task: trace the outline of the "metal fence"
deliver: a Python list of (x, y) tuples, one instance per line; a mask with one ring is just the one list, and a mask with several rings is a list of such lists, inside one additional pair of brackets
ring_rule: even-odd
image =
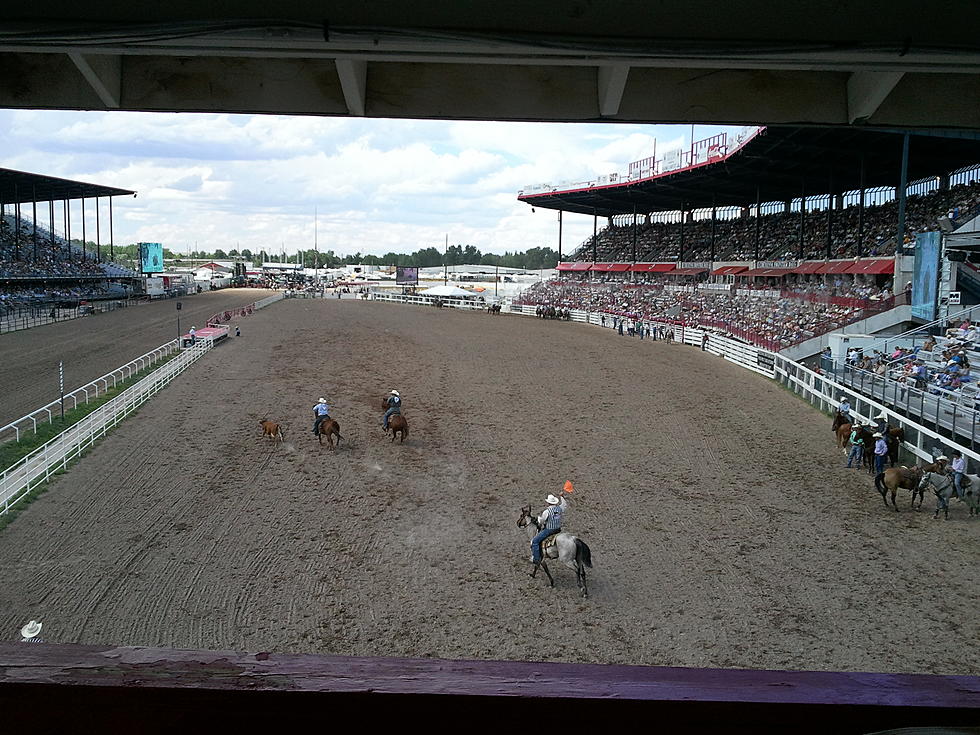
[(97, 313), (103, 313), (141, 303), (139, 300), (123, 299), (114, 300), (94, 301), (84, 307), (78, 306), (67, 308), (60, 308), (50, 303), (8, 308), (0, 312), (0, 334), (27, 329), (47, 324), (61, 322)]
[[(139, 357), (103, 376), (64, 395), (64, 405), (66, 409), (74, 409), (102, 395), (120, 382), (130, 379), (136, 374), (180, 349), (178, 341), (175, 339)], [(46, 405), (0, 428), (0, 442), (12, 440), (19, 441), (23, 432), (37, 433), (38, 425), (53, 422), (55, 415), (60, 415), (63, 400), (59, 397)]]
[(45, 444), (41, 446), (0, 474), (0, 514), (5, 513), (29, 492), (63, 469), (121, 421), (212, 348), (212, 339), (202, 339), (193, 347), (183, 350), (179, 355), (139, 381)]
[(284, 293), (277, 293), (270, 296), (247, 305), (219, 312), (208, 318), (207, 325), (215, 325), (227, 322), (233, 319), (239, 318), (251, 315), (255, 311), (285, 298)]

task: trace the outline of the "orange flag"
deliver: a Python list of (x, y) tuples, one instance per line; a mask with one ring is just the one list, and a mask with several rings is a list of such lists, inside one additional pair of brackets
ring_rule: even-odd
[(573, 485), (571, 481), (566, 481), (564, 484), (564, 491), (568, 493), (573, 493)]

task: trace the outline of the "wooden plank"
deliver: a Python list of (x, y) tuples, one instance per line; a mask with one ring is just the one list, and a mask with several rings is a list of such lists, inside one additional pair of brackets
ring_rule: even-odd
[(538, 722), (545, 712), (558, 712), (564, 722), (609, 724), (611, 718), (643, 718), (646, 722), (685, 732), (866, 732), (894, 727), (966, 725), (980, 723), (980, 678), (970, 676), (666, 668), (584, 664), (347, 657), (149, 648), (0, 643), (0, 699), (5, 727), (70, 732), (97, 730), (101, 732), (156, 732), (183, 725), (272, 726), (329, 719), (339, 723), (351, 717), (375, 725), (424, 719), (431, 725), (511, 727), (528, 717)]

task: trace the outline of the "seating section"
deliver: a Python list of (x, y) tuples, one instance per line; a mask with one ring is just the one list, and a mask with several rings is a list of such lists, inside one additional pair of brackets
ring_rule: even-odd
[(92, 252), (85, 253), (56, 235), (53, 239), (46, 229), (39, 227), (36, 246), (33, 235), (33, 225), (22, 219), (19, 233), (12, 215), (0, 218), (0, 278), (133, 278), (138, 275), (129, 269), (114, 263), (98, 262)]
[(862, 317), (865, 310), (857, 305), (838, 305), (829, 299), (809, 300), (802, 298), (803, 293), (786, 297), (766, 292), (750, 295), (672, 290), (656, 285), (631, 286), (617, 283), (591, 284), (572, 281), (553, 281), (535, 285), (523, 292), (515, 303), (597, 311), (634, 319), (673, 322), (690, 326), (711, 328), (772, 349), (783, 349), (815, 336), (837, 329)]
[[(894, 201), (877, 206), (865, 206), (862, 231), (858, 206), (849, 206), (833, 213), (831, 244), (831, 258), (858, 257), (861, 243), (865, 256), (894, 256), (898, 204)], [(936, 230), (939, 217), (948, 216), (954, 223), (966, 221), (980, 206), (980, 182), (952, 186), (949, 190), (908, 197), (906, 209), (906, 245), (913, 243), (916, 233)], [(800, 254), (799, 231), (800, 213), (763, 214), (759, 223), (760, 260), (798, 259)], [(746, 260), (755, 258), (756, 217), (737, 218), (715, 222), (715, 261)], [(677, 223), (640, 223), (637, 227), (637, 262), (677, 260), (681, 253), (681, 225)], [(598, 232), (594, 259), (599, 262), (632, 262), (633, 234), (631, 217), (624, 217)], [(683, 260), (688, 261), (709, 261), (711, 253), (711, 219), (700, 219), (683, 224)], [(827, 214), (826, 210), (807, 212), (804, 225), (803, 259), (823, 259), (827, 252)], [(571, 260), (594, 260), (591, 236), (572, 255)], [(859, 244), (859, 232), (864, 236)]]

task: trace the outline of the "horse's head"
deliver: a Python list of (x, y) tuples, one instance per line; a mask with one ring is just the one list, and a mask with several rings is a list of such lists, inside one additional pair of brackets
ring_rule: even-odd
[(918, 490), (924, 490), (927, 486), (933, 473), (930, 471), (923, 471), (922, 476), (918, 484)]
[(523, 528), (530, 524), (534, 518), (531, 514), (531, 506), (521, 507), (521, 515), (517, 522), (518, 527)]

